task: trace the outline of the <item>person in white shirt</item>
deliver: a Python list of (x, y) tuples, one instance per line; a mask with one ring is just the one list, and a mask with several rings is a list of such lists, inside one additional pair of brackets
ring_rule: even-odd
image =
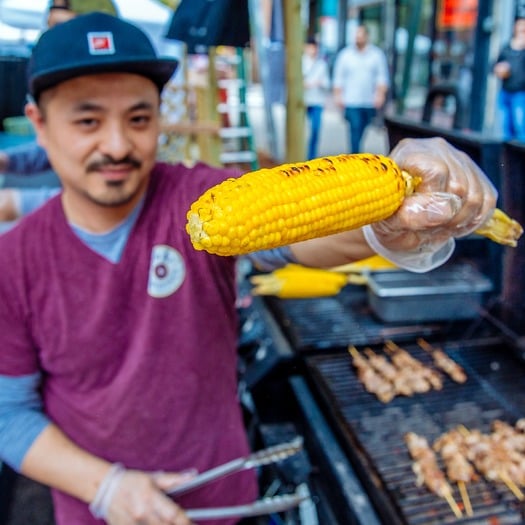
[(367, 127), (374, 119), (378, 111), (384, 106), (389, 86), (389, 77), (387, 61), (384, 52), (376, 46), (369, 43), (369, 35), (366, 26), (360, 25), (356, 28), (355, 37), (355, 45), (345, 47), (337, 55), (334, 66), (333, 86), (334, 102), (344, 113), (344, 118), (348, 121), (350, 130), (349, 145), (350, 153), (358, 153), (361, 149), (361, 141)]
[(304, 100), (307, 116), (310, 123), (310, 132), (307, 156), (309, 160), (317, 157), (321, 126), (322, 115), (326, 102), (330, 87), (330, 78), (327, 64), (323, 58), (319, 55), (319, 48), (315, 38), (309, 38), (306, 42), (302, 59), (302, 70), (304, 86)]

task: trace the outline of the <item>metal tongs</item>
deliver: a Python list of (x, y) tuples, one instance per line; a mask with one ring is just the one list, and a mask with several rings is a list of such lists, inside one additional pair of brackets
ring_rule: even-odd
[[(251, 469), (281, 461), (299, 452), (303, 446), (303, 438), (299, 436), (292, 441), (267, 448), (253, 453), (247, 456), (235, 459), (199, 474), (186, 483), (168, 488), (165, 492), (171, 495), (180, 495), (224, 476), (244, 470)], [(293, 494), (280, 495), (261, 499), (251, 504), (227, 507), (195, 509), (187, 509), (186, 513), (190, 519), (199, 520), (255, 516), (280, 512), (296, 507), (308, 497), (303, 492), (297, 491)]]

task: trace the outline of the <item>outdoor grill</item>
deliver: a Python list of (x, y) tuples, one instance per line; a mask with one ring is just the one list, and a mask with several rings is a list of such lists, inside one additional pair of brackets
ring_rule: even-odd
[[(307, 299), (253, 298), (251, 319), (260, 329), (250, 342), (253, 361), (246, 360), (243, 372), (257, 405), (261, 421), (291, 420), (299, 432), (303, 433), (312, 468), (311, 477), (320, 515), (331, 517), (318, 522), (327, 525), (431, 525), (454, 523), (486, 525), (525, 524), (525, 502), (504, 482), (488, 482), (482, 477), (466, 486), (475, 514), (457, 518), (447, 501), (433, 494), (425, 486), (418, 486), (404, 437), (407, 432), (414, 432), (426, 438), (431, 445), (439, 435), (460, 425), (487, 433), (493, 421), (498, 419), (511, 424), (525, 417), (525, 245), (522, 239), (516, 248), (507, 249), (475, 236), (458, 241), (452, 263), (470, 264), (492, 282), (491, 290), (479, 279), (468, 293), (458, 289), (454, 302), (439, 303), (439, 293), (419, 305), (415, 294), (400, 295), (383, 317), (370, 299), (370, 286), (346, 286), (337, 296)], [(380, 354), (386, 341), (392, 341), (427, 365), (433, 358), (417, 344), (419, 337), (440, 348), (466, 370), (468, 381), (460, 385), (445, 377), (443, 390), (396, 398), (384, 404), (365, 389), (357, 377), (348, 348), (351, 344), (359, 350), (369, 347)], [(522, 225), (525, 221), (522, 176), (525, 148), (522, 144), (501, 142), (473, 133), (437, 130), (426, 124), (416, 124), (397, 117), (385, 119), (391, 147), (404, 137), (420, 138), (441, 135), (472, 157), (489, 176), (501, 193), (502, 207)], [(429, 319), (429, 309), (438, 309), (451, 315)], [(462, 505), (458, 487), (452, 484), (454, 500)], [(468, 299), (468, 315), (457, 306)], [(447, 281), (440, 278), (436, 280), (436, 287)]]
[[(493, 483), (481, 478), (467, 486), (474, 513), (473, 517), (456, 518), (447, 501), (418, 486), (404, 439), (405, 432), (415, 432), (426, 437), (431, 444), (442, 433), (459, 425), (488, 432), (493, 420), (498, 419), (511, 423), (525, 416), (525, 356), (520, 335), (501, 321), (498, 308), (488, 300), (475, 318), (423, 323), (383, 323), (370, 309), (365, 286), (347, 286), (337, 297), (284, 300), (272, 297), (252, 303), (260, 321), (265, 323), (265, 353), (256, 365), (260, 369), (265, 361), (273, 363), (268, 368), (280, 368), (279, 377), (285, 377), (296, 405), (277, 417), (290, 417), (304, 434), (313, 470), (322, 481), (318, 487), (318, 506), (331, 506), (332, 521), (320, 523), (376, 525), (426, 525), (456, 523), (496, 525), (525, 523), (525, 506), (503, 482)], [(418, 337), (440, 347), (466, 370), (468, 381), (460, 385), (445, 377), (443, 389), (409, 397), (396, 397), (386, 405), (367, 392), (357, 377), (347, 347), (354, 344), (359, 350), (368, 347), (381, 354), (385, 340), (392, 340), (425, 364), (430, 364), (433, 358), (416, 344)], [(264, 417), (274, 417), (284, 397), (279, 389), (276, 400), (269, 395), (279, 381), (269, 372), (267, 377), (259, 377), (253, 390)], [(453, 485), (453, 496), (461, 507), (462, 501), (457, 487)]]
[[(525, 519), (524, 510), (519, 501), (503, 483), (489, 483), (483, 480), (468, 485), (468, 491), (475, 513), (475, 519), (456, 520), (445, 500), (441, 500), (424, 488), (416, 487), (410, 459), (403, 438), (404, 434), (411, 431), (427, 437), (432, 441), (447, 429), (459, 425), (488, 431), (493, 418), (512, 422), (524, 413), (525, 393), (515, 392), (517, 386), (524, 386), (523, 365), (519, 368), (515, 359), (503, 355), (500, 342), (494, 341), (488, 344), (478, 343), (469, 344), (452, 342), (444, 346), (448, 353), (466, 368), (469, 378), (465, 386), (447, 382), (442, 391), (434, 391), (409, 398), (397, 398), (385, 406), (373, 396), (365, 392), (351, 368), (348, 356), (337, 354), (318, 356), (307, 359), (313, 381), (324, 398), (326, 410), (344, 439), (348, 452), (364, 474), (371, 497), (378, 504), (385, 523), (433, 524), (454, 522), (477, 523), (523, 523)], [(424, 361), (429, 358), (423, 351), (407, 345), (412, 354)], [(455, 491), (456, 500), (461, 501), (459, 492)], [(381, 484), (371, 483), (372, 479), (379, 480)]]

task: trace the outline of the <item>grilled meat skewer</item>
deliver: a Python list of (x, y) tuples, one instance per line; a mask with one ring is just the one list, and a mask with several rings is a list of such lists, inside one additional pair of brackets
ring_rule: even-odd
[(433, 444), (433, 449), (441, 454), (446, 467), (446, 473), (449, 480), (457, 484), (462, 498), (467, 516), (473, 516), (473, 510), (466, 486), (466, 484), (477, 478), (475, 470), (466, 457), (465, 451), (464, 438), (457, 429), (453, 429), (440, 436)]
[(416, 484), (419, 486), (425, 485), (429, 490), (440, 497), (445, 498), (449, 504), (456, 517), (459, 518), (463, 515), (452, 496), (452, 491), (443, 472), (438, 465), (435, 453), (430, 447), (426, 438), (413, 432), (409, 432), (405, 434), (405, 441), (410, 454), (414, 462), (412, 467), (416, 477)]
[(385, 350), (390, 353), (392, 362), (400, 369), (407, 371), (407, 377), (412, 387), (414, 392), (421, 393), (427, 392), (431, 389), (441, 390), (443, 385), (441, 377), (436, 371), (425, 365), (420, 361), (416, 359), (405, 350), (401, 348), (392, 341), (385, 342)]
[(467, 376), (463, 368), (445, 353), (443, 350), (435, 348), (423, 339), (419, 338), (417, 342), (420, 347), (431, 354), (433, 358), (436, 367), (440, 369), (452, 378), (452, 380), (458, 383), (465, 383), (467, 380)]
[(351, 346), (347, 349), (352, 357), (352, 362), (357, 371), (358, 378), (368, 392), (375, 394), (381, 402), (386, 403), (390, 402), (395, 397), (395, 393), (391, 383), (374, 370), (374, 369), (368, 360), (362, 355), (358, 351), (354, 346)]

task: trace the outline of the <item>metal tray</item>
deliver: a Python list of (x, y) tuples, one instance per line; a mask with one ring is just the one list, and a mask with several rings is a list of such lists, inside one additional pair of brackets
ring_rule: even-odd
[(473, 318), (479, 315), (479, 309), (486, 293), (493, 289), (492, 282), (470, 265), (452, 265), (421, 274), (412, 273), (404, 270), (372, 273), (368, 278), (368, 301), (373, 312), (381, 319), (387, 322), (426, 321), (441, 321)]

